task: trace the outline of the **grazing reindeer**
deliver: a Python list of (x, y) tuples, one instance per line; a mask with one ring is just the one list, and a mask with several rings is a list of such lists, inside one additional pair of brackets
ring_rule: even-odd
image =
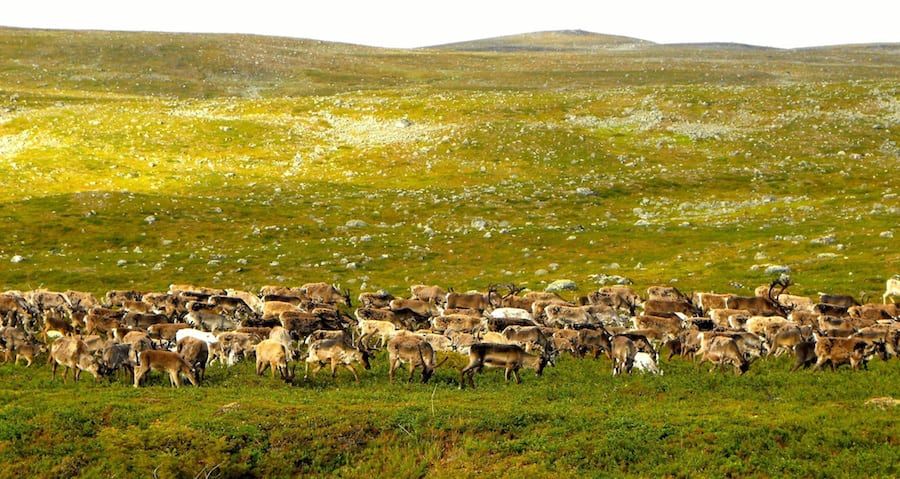
[(182, 356), (175, 352), (160, 350), (148, 350), (140, 353), (139, 357), (140, 363), (134, 373), (134, 387), (138, 388), (144, 376), (152, 370), (167, 372), (169, 375), (171, 385), (176, 388), (181, 386), (180, 374), (186, 376), (193, 386), (198, 386), (197, 379), (191, 366)]
[(486, 294), (478, 293), (457, 293), (452, 291), (446, 295), (446, 309), (462, 308), (483, 311), (493, 309), (494, 305), (490, 297), (496, 293), (496, 285), (490, 285)]
[(372, 369), (369, 361), (371, 354), (364, 346), (364, 337), (360, 337), (355, 346), (349, 345), (341, 339), (332, 338), (317, 340), (309, 346), (304, 379), (308, 378), (310, 364), (314, 364), (313, 377), (326, 363), (330, 363), (332, 379), (336, 376), (337, 365), (342, 365), (352, 373), (356, 382), (359, 383), (359, 377), (353, 366), (353, 362), (362, 363), (366, 370)]
[(520, 346), (508, 344), (478, 343), (471, 345), (469, 352), (469, 364), (460, 371), (460, 389), (464, 388), (467, 381), (475, 389), (474, 374), (485, 367), (492, 368), (505, 368), (504, 377), (508, 383), (511, 372), (518, 385), (522, 382), (518, 372), (522, 367), (535, 369), (537, 376), (541, 375), (543, 370), (548, 364), (555, 365), (555, 354), (545, 350), (540, 356), (528, 354)]
[(271, 368), (273, 379), (277, 371), (285, 382), (292, 383), (294, 378), (293, 372), (288, 369), (288, 348), (280, 342), (274, 339), (266, 339), (255, 346), (256, 354), (256, 371), (257, 375), (262, 375), (267, 368)]
[(410, 334), (393, 337), (388, 343), (387, 348), (389, 356), (389, 380), (393, 383), (395, 370), (403, 363), (407, 363), (409, 368), (409, 375), (408, 382), (412, 381), (414, 373), (417, 368), (422, 368), (422, 382), (427, 383), (434, 371), (448, 359), (447, 357), (439, 364), (435, 364), (435, 351), (429, 342), (421, 336)]
[(430, 286), (426, 285), (413, 285), (410, 289), (412, 294), (411, 299), (413, 299), (428, 302), (435, 304), (440, 304), (444, 302), (447, 294), (446, 290), (445, 290), (439, 286), (434, 285)]

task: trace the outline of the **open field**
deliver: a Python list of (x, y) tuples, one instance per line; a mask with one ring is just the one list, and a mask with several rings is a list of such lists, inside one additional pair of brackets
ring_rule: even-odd
[[(640, 287), (673, 282), (682, 290), (747, 294), (767, 280), (766, 265), (790, 266), (795, 295), (823, 291), (880, 296), (886, 278), (900, 271), (900, 179), (900, 46), (847, 46), (787, 51), (724, 45), (669, 46), (581, 33), (536, 35), (423, 50), (389, 50), (303, 40), (251, 36), (0, 30), (0, 290), (43, 287), (101, 292), (114, 288), (165, 289), (170, 282), (241, 288), (323, 281), (339, 283), (355, 293), (382, 288), (403, 295), (411, 283), (436, 283), (462, 290), (503, 282), (541, 289), (554, 279), (574, 279), (583, 293), (598, 287), (592, 274), (622, 274)], [(50, 383), (48, 369), (0, 366), (0, 477), (101, 475), (146, 476), (159, 464), (160, 477), (193, 475), (220, 462), (223, 476), (313, 474), (417, 476), (480, 472), (499, 477), (515, 466), (521, 474), (675, 476), (898, 476), (897, 413), (863, 405), (870, 396), (900, 396), (898, 362), (873, 362), (871, 371), (788, 375), (786, 359), (756, 363), (745, 378), (707, 374), (682, 362), (664, 363), (665, 377), (609, 378), (609, 362), (566, 360), (539, 379), (527, 374), (523, 386), (505, 386), (496, 374), (482, 377), (478, 391), (457, 392), (450, 367), (438, 373), (437, 386), (388, 386), (383, 357), (360, 385), (324, 380), (294, 388), (253, 376), (249, 366), (214, 371), (202, 389), (132, 388)]]
[(900, 429), (896, 407), (884, 409), (864, 404), (870, 397), (900, 396), (898, 362), (873, 361), (868, 372), (789, 372), (790, 358), (757, 362), (746, 376), (708, 372), (680, 359), (663, 364), (664, 376), (611, 377), (608, 361), (564, 359), (539, 378), (525, 371), (522, 385), (504, 384), (501, 371), (478, 375), (478, 390), (458, 391), (456, 369), (465, 365), (459, 357), (438, 370), (433, 384), (388, 384), (384, 356), (379, 357), (357, 386), (344, 370), (334, 382), (326, 375), (292, 388), (268, 376), (257, 379), (249, 362), (227, 369), (213, 366), (204, 387), (172, 389), (159, 373), (153, 375), (150, 386), (136, 391), (121, 378), (118, 384), (95, 384), (88, 375), (77, 385), (51, 381), (48, 367), (0, 367), (0, 399), (0, 476), (94, 477), (117, 471), (119, 477), (148, 477), (157, 466), (159, 477), (191, 477), (220, 463), (222, 477), (333, 474), (344, 476), (412, 477), (481, 474), (491, 477), (559, 475), (563, 477), (622, 476), (894, 477), (900, 474)]

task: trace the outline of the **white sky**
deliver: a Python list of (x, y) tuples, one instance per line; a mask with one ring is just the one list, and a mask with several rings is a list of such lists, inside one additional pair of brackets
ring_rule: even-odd
[(357, 1), (345, 0), (255, 0), (251, 1), (161, 0), (5, 0), (0, 8), (0, 25), (44, 28), (249, 33), (319, 39), (389, 47), (416, 47), (509, 34), (545, 30), (576, 29), (631, 36), (662, 43), (681, 42), (733, 42), (782, 47), (793, 47), (848, 43), (900, 42), (900, 0), (813, 1), (809, 0), (618, 0), (611, 1), (591, 0), (518, 0), (416, 0)]

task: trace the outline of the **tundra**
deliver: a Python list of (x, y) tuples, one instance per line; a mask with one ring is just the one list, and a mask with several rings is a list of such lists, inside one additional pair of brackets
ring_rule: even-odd
[(523, 367), (534, 369), (539, 377), (547, 364), (553, 365), (553, 358), (548, 351), (543, 351), (540, 356), (528, 354), (520, 346), (509, 344), (476, 343), (471, 345), (469, 352), (469, 363), (460, 371), (460, 389), (464, 388), (466, 383), (470, 384), (475, 389), (474, 374), (484, 368), (504, 368), (507, 383), (511, 372), (517, 383), (522, 383), (518, 371)]
[(192, 385), (198, 386), (198, 382), (190, 364), (180, 355), (175, 352), (160, 350), (150, 350), (140, 353), (140, 363), (135, 371), (134, 378), (134, 387), (138, 388), (142, 380), (147, 373), (151, 371), (161, 371), (169, 374), (170, 384), (174, 387), (180, 387), (182, 385), (180, 376), (183, 375), (189, 380)]

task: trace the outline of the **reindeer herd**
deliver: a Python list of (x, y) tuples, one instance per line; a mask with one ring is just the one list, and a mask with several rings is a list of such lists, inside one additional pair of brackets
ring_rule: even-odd
[(184, 377), (195, 386), (204, 380), (208, 366), (217, 362), (225, 367), (254, 357), (258, 376), (270, 369), (272, 376), (294, 384), (297, 364), (305, 363), (305, 380), (327, 366), (334, 378), (339, 369), (347, 369), (358, 383), (360, 367), (368, 370), (380, 350), (386, 351), (390, 382), (405, 364), (411, 382), (419, 369), (423, 383), (454, 353), (469, 359), (459, 373), (459, 387), (475, 387), (474, 374), (486, 368), (503, 368), (506, 378), (521, 382), (520, 369), (533, 369), (539, 376), (547, 365), (554, 366), (559, 354), (610, 359), (613, 376), (638, 370), (661, 375), (659, 352), (666, 347), (669, 360), (677, 356), (712, 363), (712, 371), (723, 366), (743, 375), (756, 359), (788, 353), (796, 356), (791, 370), (848, 364), (856, 370), (875, 357), (886, 360), (896, 355), (900, 344), (900, 304), (887, 302), (900, 296), (900, 276), (888, 280), (883, 304), (862, 304), (851, 296), (820, 293), (817, 300), (786, 293), (790, 280), (781, 279), (757, 288), (755, 296), (712, 293), (684, 294), (672, 286), (650, 286), (643, 298), (631, 285), (606, 286), (585, 296), (567, 299), (556, 293), (527, 291), (510, 283), (502, 293), (495, 284), (485, 290), (460, 293), (437, 286), (413, 285), (407, 298), (396, 297), (385, 291), (361, 293), (355, 310), (349, 291), (327, 283), (310, 283), (297, 288), (266, 285), (259, 293), (172, 284), (167, 292), (110, 291), (99, 301), (93, 294), (76, 291), (8, 291), (0, 294), (0, 350), (5, 361), (30, 367), (36, 356), (46, 351), (54, 379), (60, 366), (64, 382), (71, 370), (76, 382), (84, 370), (98, 379), (127, 373), (136, 388), (152, 370), (168, 374), (172, 386), (180, 386)]

